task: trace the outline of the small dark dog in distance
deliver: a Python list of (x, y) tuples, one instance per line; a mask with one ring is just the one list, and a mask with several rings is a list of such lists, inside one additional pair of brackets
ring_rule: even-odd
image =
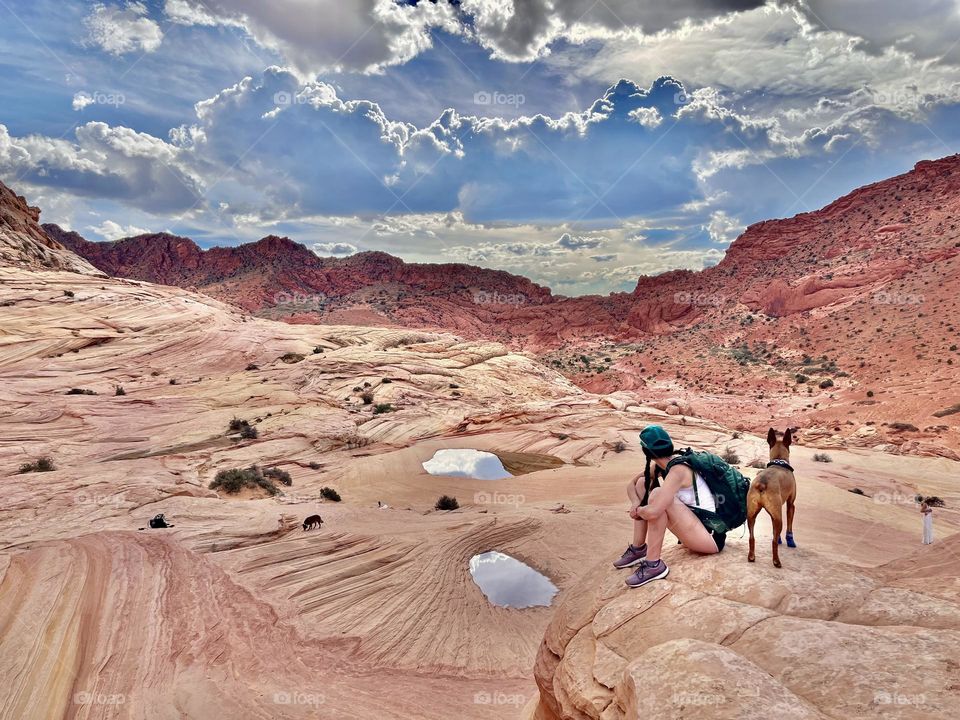
[(303, 525), (303, 530), (305, 531), (309, 529), (317, 528), (321, 528), (323, 521), (321, 516), (317, 515), (311, 515), (304, 520)]
[(783, 522), (782, 515), (783, 503), (787, 505), (787, 528), (786, 537), (787, 545), (792, 548), (796, 547), (793, 535), (793, 523), (795, 511), (796, 489), (796, 482), (793, 469), (789, 462), (792, 429), (788, 428), (780, 439), (774, 429), (770, 427), (767, 439), (770, 450), (770, 459), (765, 469), (761, 471), (751, 483), (747, 497), (747, 520), (750, 538), (748, 560), (755, 561), (755, 546), (754, 527), (756, 518), (761, 508), (766, 510), (772, 519), (773, 531), (772, 549), (774, 566), (780, 569), (779, 547)]
[[(164, 514), (158, 514), (148, 521), (148, 526), (152, 529), (170, 528), (174, 526), (166, 522)], [(147, 529), (142, 527), (137, 530), (142, 530)]]

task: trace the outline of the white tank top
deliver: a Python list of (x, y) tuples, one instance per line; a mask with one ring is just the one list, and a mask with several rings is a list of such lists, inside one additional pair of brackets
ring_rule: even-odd
[(711, 512), (716, 512), (716, 504), (714, 496), (706, 483), (699, 474), (694, 474), (694, 482), (696, 485), (696, 492), (695, 494), (693, 486), (680, 488), (677, 493), (676, 497), (684, 504), (691, 507), (698, 507)]

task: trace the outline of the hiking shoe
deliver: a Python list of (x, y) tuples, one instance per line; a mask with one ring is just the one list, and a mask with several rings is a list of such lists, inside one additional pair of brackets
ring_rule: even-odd
[(669, 572), (669, 567), (661, 560), (654, 562), (642, 560), (638, 568), (625, 582), (630, 588), (636, 588), (654, 580), (665, 578)]
[(642, 561), (645, 557), (647, 547), (645, 542), (642, 546), (637, 547), (632, 544), (628, 545), (627, 549), (619, 559), (612, 564), (617, 569), (625, 569), (636, 565)]

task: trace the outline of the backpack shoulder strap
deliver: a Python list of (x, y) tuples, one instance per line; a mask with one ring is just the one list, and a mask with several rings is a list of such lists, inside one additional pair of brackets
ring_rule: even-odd
[(694, 470), (691, 460), (693, 452), (689, 447), (679, 451), (678, 455), (670, 460), (667, 464), (665, 470), (668, 473), (671, 468), (676, 465), (685, 465)]
[(693, 490), (696, 504), (699, 505), (699, 496), (696, 479), (699, 473), (694, 464), (694, 453), (689, 447), (680, 451), (679, 455), (668, 462), (665, 472), (669, 473), (670, 469), (674, 466), (679, 465), (683, 465), (689, 468), (693, 476), (692, 483)]

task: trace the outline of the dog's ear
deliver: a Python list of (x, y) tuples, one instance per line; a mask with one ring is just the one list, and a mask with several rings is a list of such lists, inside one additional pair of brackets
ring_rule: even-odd
[(772, 448), (776, 444), (777, 440), (777, 434), (775, 429), (771, 427), (768, 432), (767, 439), (768, 445)]
[(788, 448), (790, 447), (792, 440), (792, 432), (790, 428), (787, 428), (784, 434), (783, 439), (783, 444)]

